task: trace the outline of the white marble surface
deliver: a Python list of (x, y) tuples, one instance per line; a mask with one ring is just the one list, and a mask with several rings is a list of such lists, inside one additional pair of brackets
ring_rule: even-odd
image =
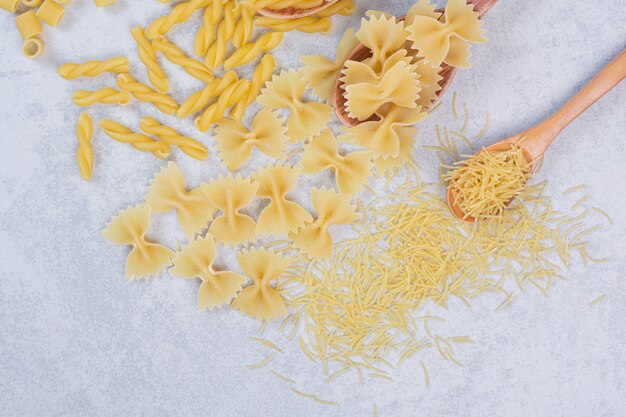
[[(123, 0), (108, 9), (95, 9), (91, 1), (77, 0), (68, 5), (64, 23), (55, 30), (46, 30), (47, 51), (43, 58), (32, 62), (21, 56), (21, 43), (10, 14), (0, 10), (0, 363), (0, 416), (366, 416), (377, 403), (380, 416), (626, 416), (626, 351), (625, 308), (626, 236), (626, 83), (618, 87), (565, 131), (548, 155), (542, 176), (551, 180), (553, 195), (581, 181), (589, 184), (590, 203), (608, 209), (617, 223), (595, 235), (594, 247), (611, 261), (586, 268), (576, 263), (566, 281), (557, 284), (548, 299), (530, 290), (503, 313), (493, 314), (494, 299), (479, 300), (471, 311), (452, 306), (447, 313), (446, 332), (471, 335), (478, 343), (459, 354), (466, 368), (453, 367), (430, 353), (426, 355), (431, 375), (431, 389), (425, 389), (418, 361), (408, 362), (396, 375), (395, 383), (373, 380), (360, 387), (352, 377), (326, 386), (317, 367), (310, 365), (294, 344), (284, 344), (286, 351), (272, 367), (298, 381), (299, 388), (342, 403), (339, 407), (325, 407), (294, 395), (269, 369), (250, 371), (243, 365), (261, 360), (265, 351), (246, 339), (257, 332), (258, 324), (227, 309), (204, 314), (195, 308), (196, 284), (164, 276), (146, 283), (126, 282), (123, 277), (124, 248), (111, 245), (98, 234), (114, 212), (141, 200), (148, 179), (164, 163), (98, 134), (94, 141), (96, 160), (94, 180), (86, 184), (79, 177), (74, 159), (75, 139), (73, 132), (79, 110), (69, 100), (74, 88), (94, 88), (113, 81), (111, 77), (70, 83), (53, 73), (59, 63), (125, 54), (133, 58), (133, 71), (144, 76), (127, 28), (148, 22), (169, 8), (150, 0)], [(484, 110), (492, 111), (492, 128), (486, 143), (535, 123), (559, 106), (626, 45), (626, 13), (623, 0), (526, 0), (501, 0), (485, 18), (490, 43), (473, 49), (473, 69), (460, 73), (453, 87), (474, 111), (471, 126), (480, 126)], [(298, 54), (331, 53), (331, 46), (346, 27), (357, 25), (358, 16), (336, 20), (332, 37), (290, 34), (276, 54), (283, 68), (296, 64)], [(140, 114), (158, 114), (148, 107), (134, 105), (126, 109), (98, 107), (91, 112), (96, 119), (107, 116), (137, 127)], [(175, 155), (193, 186), (220, 170), (215, 159), (202, 163)], [(157, 218), (152, 234), (172, 245), (180, 235), (170, 215)], [(359, 15), (370, 7), (401, 13), (411, 1), (359, 0)], [(177, 99), (185, 97), (199, 85), (168, 65)], [(446, 108), (424, 122), (418, 144), (432, 143), (433, 124), (449, 122)], [(436, 156), (417, 147), (415, 158), (425, 167), (425, 177), (435, 179)], [(198, 16), (189, 24), (175, 30), (176, 41), (189, 45)], [(589, 308), (588, 301), (606, 292), (605, 302)], [(196, 134), (190, 122), (176, 124), (183, 132)]]

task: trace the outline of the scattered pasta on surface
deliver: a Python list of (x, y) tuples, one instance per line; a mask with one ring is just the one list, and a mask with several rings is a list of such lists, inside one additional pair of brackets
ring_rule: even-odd
[(94, 156), (91, 144), (93, 133), (93, 124), (91, 116), (86, 113), (81, 113), (78, 119), (76, 129), (76, 134), (78, 141), (78, 146), (76, 154), (76, 158), (80, 174), (83, 179), (88, 180), (92, 179), (94, 160)]

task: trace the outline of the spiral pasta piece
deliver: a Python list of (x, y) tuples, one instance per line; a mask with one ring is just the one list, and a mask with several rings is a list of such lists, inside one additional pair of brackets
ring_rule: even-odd
[(182, 135), (174, 129), (168, 126), (162, 124), (154, 118), (149, 116), (144, 116), (140, 121), (140, 128), (146, 133), (156, 136), (160, 141), (173, 146), (177, 146), (185, 153), (195, 159), (200, 160), (205, 160), (208, 156), (208, 148), (196, 140)]
[(148, 73), (148, 78), (157, 91), (161, 93), (167, 93), (169, 89), (169, 82), (164, 71), (157, 61), (157, 56), (156, 51), (152, 44), (145, 35), (145, 30), (141, 27), (135, 27), (131, 29), (131, 34), (137, 45), (139, 58), (147, 69)]
[(238, 121), (242, 120), (246, 109), (256, 100), (259, 95), (261, 90), (267, 81), (271, 79), (273, 73), (276, 67), (276, 60), (271, 54), (267, 54), (262, 57), (260, 64), (255, 69), (252, 77), (251, 84), (245, 99), (238, 102), (230, 115), (230, 117)]
[[(205, 8), (203, 15), (203, 22), (196, 34), (194, 45), (194, 54), (197, 56), (205, 56), (207, 53), (209, 48), (215, 37), (215, 26), (219, 21), (221, 19), (223, 10), (220, 4), (221, 0), (217, 0), (212, 3), (212, 5)], [(217, 4), (221, 7), (212, 7)]]
[(209, 130), (211, 124), (218, 122), (223, 118), (226, 110), (234, 105), (244, 97), (250, 86), (250, 81), (244, 79), (238, 81), (227, 88), (219, 97), (217, 101), (209, 106), (195, 121), (196, 126), (200, 131), (205, 132)]
[(230, 0), (225, 3), (223, 10), (224, 17), (218, 26), (215, 42), (209, 47), (205, 57), (205, 64), (211, 68), (214, 69), (220, 66), (226, 54), (228, 42), (231, 40), (235, 30), (235, 26), (237, 18), (241, 12), (241, 8), (235, 0)]
[(130, 101), (132, 97), (127, 91), (120, 91), (113, 88), (103, 88), (96, 91), (77, 90), (73, 93), (72, 100), (75, 105), (80, 106), (90, 106), (97, 103), (108, 104), (117, 104), (123, 106), (127, 105)]
[(76, 154), (77, 165), (78, 165), (80, 174), (83, 179), (87, 180), (91, 179), (93, 170), (94, 158), (91, 142), (93, 134), (93, 123), (89, 114), (85, 113), (81, 113), (78, 119), (76, 129), (76, 134), (78, 141), (78, 146)]
[(188, 19), (192, 15), (195, 10), (206, 7), (212, 3), (212, 0), (190, 0), (177, 5), (172, 9), (169, 15), (160, 17), (154, 20), (146, 29), (146, 34), (148, 38), (153, 39), (161, 35), (165, 35), (174, 25), (182, 23)]
[(203, 89), (194, 93), (181, 105), (177, 111), (177, 117), (182, 118), (199, 111), (207, 107), (211, 99), (219, 96), (229, 87), (233, 84), (238, 81), (238, 77), (236, 73), (232, 71), (227, 71), (222, 78), (216, 78)]
[(229, 57), (224, 62), (224, 69), (231, 69), (249, 63), (262, 53), (267, 52), (273, 49), (281, 43), (284, 37), (283, 33), (277, 32), (269, 32), (259, 37), (257, 41), (246, 44), (239, 48)]
[(264, 27), (279, 32), (287, 32), (297, 30), (306, 33), (319, 33), (328, 34), (332, 29), (332, 23), (329, 17), (320, 18), (315, 16), (309, 16), (292, 19), (280, 19), (261, 16), (256, 18), (255, 23), (258, 26)]
[(214, 78), (212, 71), (203, 63), (187, 56), (181, 49), (172, 43), (165, 37), (161, 36), (153, 41), (152, 44), (155, 50), (162, 52), (167, 59), (171, 62), (182, 67), (188, 74), (197, 79), (206, 83), (211, 82)]
[(118, 73), (124, 73), (129, 71), (129, 60), (125, 57), (115, 57), (103, 61), (95, 60), (88, 61), (80, 64), (71, 63), (63, 64), (57, 69), (57, 73), (63, 78), (68, 80), (72, 80), (82, 76), (87, 77), (95, 77), (105, 72)]
[(142, 151), (152, 152), (156, 157), (161, 159), (167, 157), (170, 153), (170, 146), (166, 143), (157, 141), (146, 135), (132, 132), (129, 128), (119, 123), (109, 120), (100, 120), (100, 126), (103, 131), (113, 139), (119, 142), (128, 143), (135, 148)]
[(174, 114), (178, 108), (178, 105), (174, 99), (167, 95), (157, 92), (145, 84), (137, 82), (129, 73), (118, 74), (117, 80), (117, 84), (120, 89), (130, 92), (137, 100), (151, 103), (161, 111), (169, 115)]
[(254, 28), (254, 17), (256, 12), (249, 5), (242, 3), (241, 6), (241, 15), (239, 19), (236, 23), (233, 31), (232, 40), (233, 45), (238, 48), (245, 44), (249, 42)]

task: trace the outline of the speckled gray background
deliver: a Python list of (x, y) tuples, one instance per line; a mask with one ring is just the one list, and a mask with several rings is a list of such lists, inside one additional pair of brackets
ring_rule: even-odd
[[(40, 60), (30, 61), (21, 56), (21, 43), (10, 14), (0, 10), (0, 335), (0, 416), (367, 416), (376, 402), (381, 416), (626, 416), (625, 246), (626, 224), (626, 84), (617, 88), (570, 126), (548, 154), (542, 176), (551, 180), (553, 195), (579, 182), (589, 183), (590, 204), (606, 208), (617, 222), (594, 236), (594, 247), (611, 262), (585, 268), (577, 263), (547, 298), (530, 290), (499, 314), (491, 312), (500, 300), (480, 299), (470, 311), (453, 304), (446, 313), (446, 333), (471, 335), (478, 343), (459, 352), (465, 368), (448, 365), (431, 352), (425, 355), (431, 374), (431, 389), (425, 388), (418, 360), (410, 361), (395, 374), (395, 382), (374, 379), (359, 387), (354, 376), (326, 385), (318, 367), (309, 364), (294, 344), (284, 343), (285, 352), (269, 368), (250, 372), (244, 365), (262, 360), (266, 350), (247, 340), (258, 331), (258, 324), (227, 309), (203, 314), (194, 306), (197, 284), (165, 276), (146, 282), (126, 282), (122, 276), (126, 248), (110, 245), (98, 233), (116, 210), (141, 201), (147, 181), (163, 162), (98, 134), (94, 139), (96, 162), (93, 182), (81, 181), (75, 165), (75, 122), (79, 111), (69, 100), (74, 88), (91, 89), (113, 83), (113, 77), (67, 82), (53, 72), (60, 63), (126, 54), (134, 60), (133, 71), (143, 78), (128, 27), (149, 22), (169, 8), (150, 0), (121, 0), (116, 6), (99, 10), (88, 0), (77, 0), (68, 5), (64, 23), (55, 30), (46, 29), (47, 52)], [(485, 143), (525, 128), (557, 108), (626, 45), (626, 13), (623, 0), (502, 0), (485, 18), (490, 43), (473, 48), (473, 69), (460, 73), (453, 86), (473, 111), (471, 129), (478, 130), (485, 110), (492, 111), (492, 129)], [(357, 17), (336, 19), (332, 38), (291, 33), (276, 53), (283, 68), (296, 64), (299, 54), (331, 54), (332, 44), (370, 6), (401, 14), (411, 1), (360, 0)], [(96, 107), (91, 111), (95, 119), (110, 117), (136, 128), (141, 114), (161, 115), (150, 107), (133, 105), (127, 109)], [(215, 159), (201, 163), (177, 154), (173, 158), (181, 164), (192, 186), (221, 170)], [(323, 406), (296, 396), (268, 370), (275, 369), (299, 381), (296, 387), (342, 403), (339, 407)], [(157, 217), (150, 235), (172, 245), (181, 235), (172, 216)], [(445, 108), (423, 123), (418, 144), (432, 143), (434, 123), (450, 123), (449, 96)], [(168, 64), (178, 101), (200, 86)], [(415, 155), (430, 180), (436, 176), (436, 156), (417, 147)], [(175, 41), (189, 46), (198, 15), (189, 24), (175, 30)], [(605, 302), (589, 308), (588, 301), (606, 292)], [(174, 126), (197, 136), (189, 121)], [(573, 200), (557, 197), (557, 205), (571, 204)]]

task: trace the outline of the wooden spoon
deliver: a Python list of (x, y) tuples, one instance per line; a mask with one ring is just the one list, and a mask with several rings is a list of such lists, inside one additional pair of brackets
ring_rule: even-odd
[[(362, 122), (349, 116), (346, 107), (346, 102), (344, 84), (341, 80), (345, 66), (339, 73), (335, 84), (334, 99), (334, 106), (337, 117), (343, 124), (349, 127), (356, 126)], [(443, 63), (438, 74), (443, 77), (439, 83), (441, 90), (436, 94), (439, 99), (445, 92), (456, 74), (457, 68)], [(468, 4), (474, 4), (474, 11), (478, 12), (480, 17), (485, 15), (498, 0), (468, 0)], [(362, 44), (359, 44), (348, 57), (348, 60), (359, 62), (371, 57), (371, 50)], [(437, 9), (437, 12), (443, 13), (444, 9)], [(404, 15), (398, 19), (404, 21)], [(375, 120), (377, 116), (373, 116)]]
[(300, 9), (292, 7), (283, 9), (278, 9), (264, 8), (259, 10), (259, 14), (268, 17), (279, 19), (294, 19), (303, 17), (310, 16), (319, 12), (338, 2), (340, 0), (327, 0), (319, 6), (312, 8), (304, 9)]
[[(500, 141), (486, 148), (485, 151), (504, 151), (510, 149), (513, 144), (521, 146), (525, 157), (531, 165), (531, 169), (535, 169), (538, 163), (548, 148), (561, 131), (588, 108), (619, 83), (626, 77), (626, 48), (570, 100), (565, 105), (542, 122), (523, 132)], [(476, 219), (469, 217), (464, 218), (464, 213), (454, 202), (454, 192), (449, 185), (446, 195), (447, 203), (453, 215), (460, 220), (475, 223)]]

